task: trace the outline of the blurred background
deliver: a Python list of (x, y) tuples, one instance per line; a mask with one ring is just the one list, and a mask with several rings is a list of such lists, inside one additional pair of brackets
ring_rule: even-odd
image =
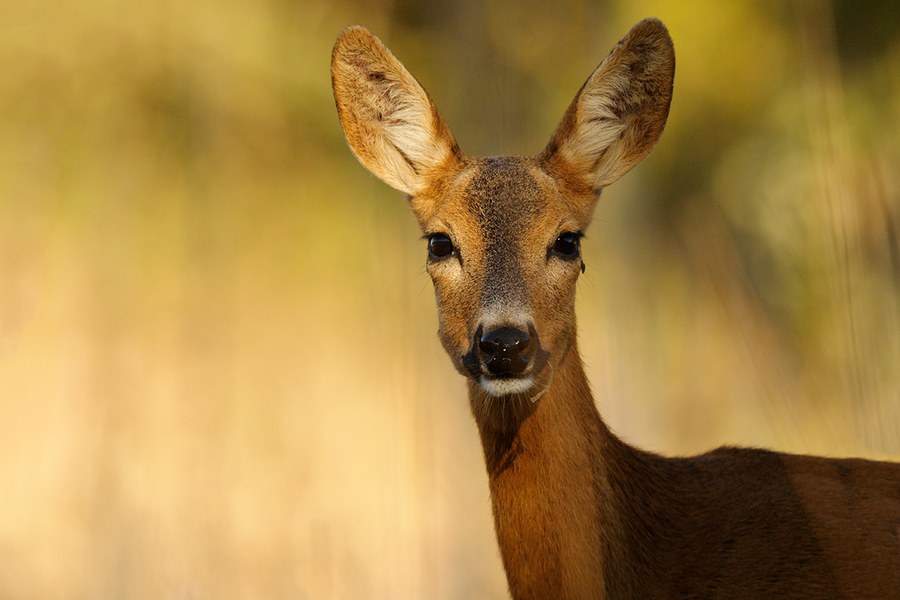
[(661, 17), (674, 37), (678, 62), (670, 124), (652, 156), (603, 195), (585, 245), (587, 271), (579, 285), (580, 342), (601, 414), (629, 442), (667, 454), (696, 453), (725, 443), (767, 446), (786, 451), (899, 459), (900, 449), (900, 13), (895, 0), (767, 1), (557, 0), (425, 3), (408, 0), (127, 1), (63, 0), (47, 3), (12, 0), (0, 12), (0, 598), (386, 598), (505, 598), (505, 581), (495, 545), (481, 451), (461, 380), (440, 347), (424, 246), (403, 197), (365, 172), (346, 148), (333, 107), (329, 69), (331, 45), (344, 25), (362, 23), (382, 38), (431, 93), (466, 154), (532, 154), (541, 150), (581, 83), (631, 25), (645, 16)]

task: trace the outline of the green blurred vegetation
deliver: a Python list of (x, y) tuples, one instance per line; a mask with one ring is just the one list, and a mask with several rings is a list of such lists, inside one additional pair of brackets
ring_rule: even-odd
[(421, 3), (410, 0), (146, 3), (87, 0), (38, 3), (14, 0), (0, 11), (0, 480), (0, 598), (500, 598), (506, 590), (495, 548), (480, 451), (459, 380), (435, 339), (436, 318), (419, 235), (401, 197), (362, 170), (345, 146), (333, 108), (328, 71), (332, 40), (348, 23), (363, 23), (380, 36), (430, 91), (465, 152), (474, 154), (539, 152), (583, 80), (631, 24), (648, 15), (662, 18), (674, 37), (678, 62), (672, 114), (663, 139), (649, 159), (604, 194), (586, 243), (588, 269), (579, 291), (580, 340), (601, 411), (617, 431), (634, 443), (668, 453), (698, 452), (723, 443), (764, 445), (792, 451), (898, 458), (900, 448), (900, 12), (893, 0), (674, 2), (658, 0)]

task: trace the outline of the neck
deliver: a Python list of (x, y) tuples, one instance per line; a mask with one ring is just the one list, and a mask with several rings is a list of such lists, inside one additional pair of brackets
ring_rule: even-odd
[[(492, 418), (481, 410), (474, 410), (484, 450), (490, 485), (496, 531), (513, 598), (603, 598), (603, 583), (605, 533), (614, 519), (608, 476), (611, 459), (630, 449), (613, 436), (601, 419), (595, 407), (577, 350), (573, 347), (558, 367), (549, 388), (540, 399), (526, 411), (512, 410), (518, 417), (502, 419)], [(484, 393), (472, 383), (469, 393), (473, 409), (485, 405)]]

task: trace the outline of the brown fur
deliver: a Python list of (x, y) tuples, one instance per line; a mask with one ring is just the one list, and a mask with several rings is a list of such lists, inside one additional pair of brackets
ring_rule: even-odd
[[(580, 89), (544, 152), (535, 158), (465, 158), (424, 90), (375, 37), (357, 26), (344, 31), (335, 44), (331, 74), (339, 116), (351, 148), (363, 164), (388, 183), (410, 195), (412, 209), (425, 234), (443, 233), (454, 243), (453, 256), (428, 261), (440, 317), (439, 337), (457, 369), (468, 377), (469, 399), (484, 449), (497, 535), (513, 598), (884, 598), (900, 591), (900, 465), (854, 459), (838, 460), (725, 447), (693, 458), (664, 458), (629, 446), (610, 433), (595, 407), (575, 343), (574, 296), (581, 263), (552, 253), (557, 235), (587, 229), (599, 189), (615, 181), (647, 155), (663, 130), (670, 105), (675, 55), (667, 30), (655, 19), (636, 24)], [(522, 376), (532, 382), (526, 390), (506, 393), (485, 377), (484, 367), (473, 360), (480, 330), (500, 325), (531, 331), (539, 351)]]

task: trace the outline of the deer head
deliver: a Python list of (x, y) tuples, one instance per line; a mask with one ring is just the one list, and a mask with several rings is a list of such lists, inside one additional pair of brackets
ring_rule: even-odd
[(440, 324), (439, 336), (456, 369), (469, 379), (475, 412), (508, 412), (511, 408), (532, 406), (553, 381), (555, 369), (575, 344), (575, 283), (584, 269), (580, 246), (601, 189), (617, 180), (648, 154), (664, 129), (671, 99), (674, 70), (674, 51), (668, 32), (658, 20), (645, 20), (633, 27), (589, 77), (569, 107), (544, 151), (535, 157), (465, 158), (425, 90), (378, 39), (360, 26), (342, 31), (332, 55), (332, 84), (341, 124), (353, 153), (375, 176), (409, 196), (410, 205), (427, 240), (427, 270), (434, 284)]

